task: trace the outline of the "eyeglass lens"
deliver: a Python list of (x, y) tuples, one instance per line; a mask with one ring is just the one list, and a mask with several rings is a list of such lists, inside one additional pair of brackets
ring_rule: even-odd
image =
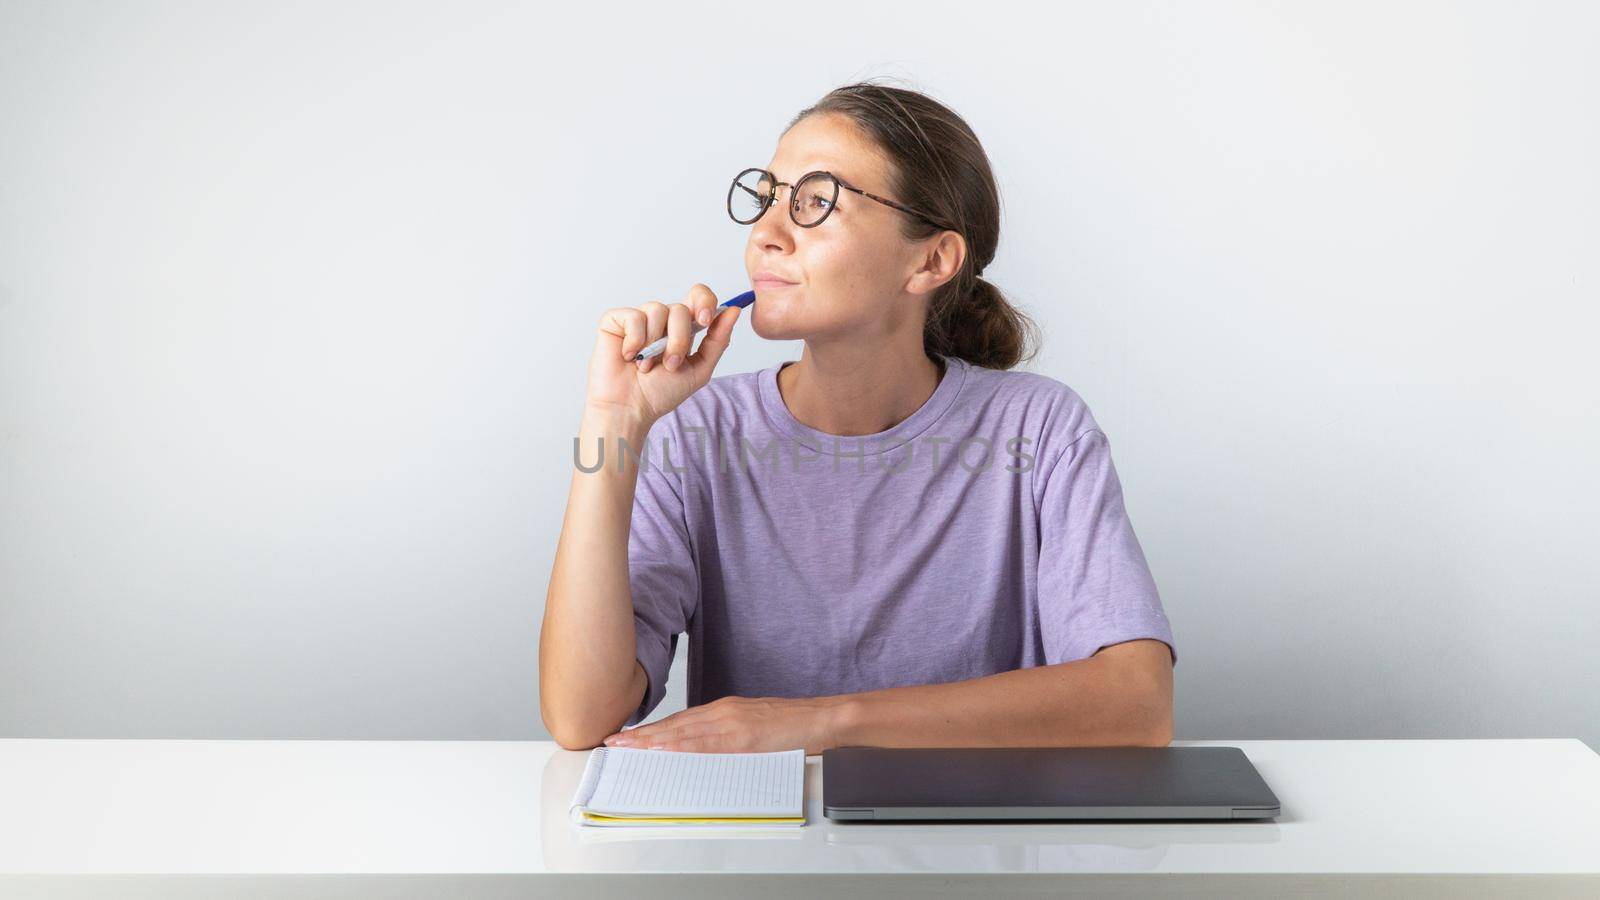
[[(802, 227), (813, 227), (821, 222), (831, 211), (837, 201), (838, 183), (827, 173), (812, 173), (791, 189), (790, 200), (790, 213), (796, 224)], [(762, 169), (748, 169), (738, 175), (730, 188), (728, 207), (730, 214), (740, 224), (750, 224), (759, 219), (773, 199), (774, 177)]]

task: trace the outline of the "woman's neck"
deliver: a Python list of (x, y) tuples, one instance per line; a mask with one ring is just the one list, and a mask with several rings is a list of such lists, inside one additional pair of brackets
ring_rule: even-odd
[(816, 347), (806, 342), (800, 361), (780, 367), (777, 380), (780, 393), (791, 414), (802, 424), (825, 433), (842, 436), (859, 436), (883, 432), (907, 419), (930, 399), (944, 374), (944, 366), (917, 347), (915, 353), (887, 353), (881, 348), (859, 347)]

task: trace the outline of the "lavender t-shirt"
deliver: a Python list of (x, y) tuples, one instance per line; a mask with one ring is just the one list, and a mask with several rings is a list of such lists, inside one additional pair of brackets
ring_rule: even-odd
[[(661, 701), (679, 634), (689, 635), (687, 701), (692, 707), (727, 695), (809, 697), (964, 680), (1021, 668), (1084, 659), (1107, 645), (1144, 637), (1164, 641), (1177, 662), (1171, 628), (1126, 510), (1107, 440), (1082, 399), (1065, 384), (1040, 374), (980, 368), (945, 356), (946, 371), (931, 397), (910, 417), (877, 435), (839, 437), (808, 427), (790, 413), (776, 385), (780, 364), (758, 371), (716, 377), (653, 426), (642, 449), (629, 541), (630, 580), (639, 659), (648, 675), (649, 688), (627, 725), (642, 722)], [(604, 462), (616, 465), (614, 444)]]

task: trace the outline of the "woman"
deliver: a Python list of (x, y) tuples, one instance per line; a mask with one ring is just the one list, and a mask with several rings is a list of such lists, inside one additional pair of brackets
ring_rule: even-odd
[[(710, 377), (741, 316), (697, 283), (682, 302), (610, 309), (600, 319), (570, 495), (549, 588), (540, 646), (542, 716), (563, 747), (628, 746), (704, 752), (753, 752), (804, 747), (808, 755), (842, 745), (939, 746), (1167, 745), (1172, 735), (1173, 639), (1158, 593), (1127, 515), (1106, 439), (1079, 395), (1055, 379), (1010, 369), (1022, 359), (1033, 325), (978, 276), (997, 250), (999, 201), (986, 155), (963, 119), (915, 91), (864, 83), (838, 88), (792, 121), (765, 169), (745, 170), (729, 190), (729, 213), (751, 227), (744, 258), (756, 290), (751, 327), (764, 339), (805, 341), (801, 358), (757, 372)], [(690, 635), (688, 709), (636, 729), (664, 696), (668, 668), (680, 632)], [(664, 357), (632, 363), (631, 355), (665, 334)], [(692, 355), (693, 323), (710, 326)]]

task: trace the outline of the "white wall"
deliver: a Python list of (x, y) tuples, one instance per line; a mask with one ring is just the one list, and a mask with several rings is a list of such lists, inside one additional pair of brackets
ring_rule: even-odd
[[(608, 305), (677, 298), (697, 280), (728, 294), (743, 289), (742, 230), (724, 216), (725, 183), (737, 169), (767, 162), (786, 119), (838, 83), (890, 75), (952, 104), (986, 141), (1004, 193), (1003, 245), (988, 274), (1042, 322), (1046, 349), (1033, 366), (1082, 392), (1111, 436), (1133, 515), (1179, 641), (1178, 738), (1579, 736), (1600, 747), (1600, 566), (1593, 551), (1600, 438), (1595, 354), (1600, 140), (1600, 8), (1585, 3), (809, 4), (570, 10), (471, 4), (0, 4), (0, 735), (17, 737), (540, 738), (535, 649), (596, 316)], [(798, 355), (799, 345), (763, 343), (743, 324), (721, 371), (753, 370)], [(659, 715), (682, 707), (682, 666)]]

